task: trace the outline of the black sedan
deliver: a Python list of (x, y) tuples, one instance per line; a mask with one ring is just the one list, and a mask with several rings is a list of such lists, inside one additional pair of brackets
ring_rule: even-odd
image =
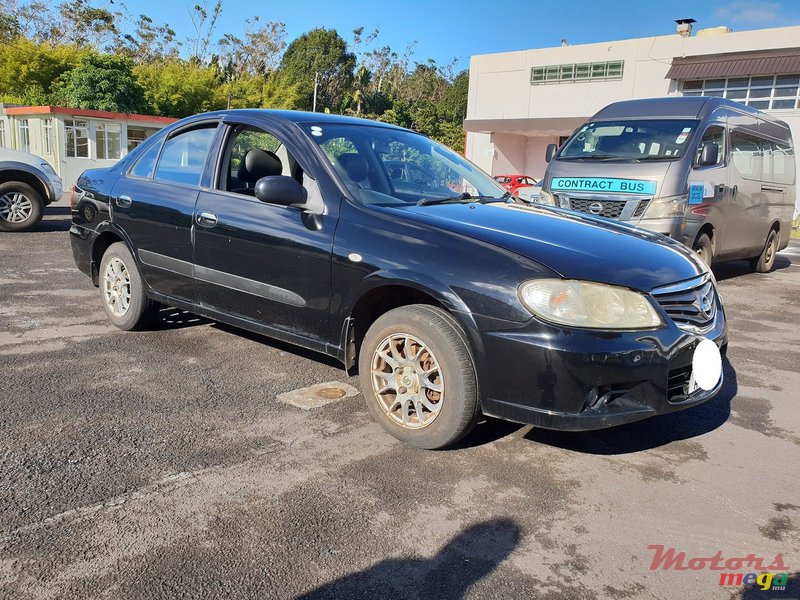
[[(71, 239), (76, 265), (94, 281), (109, 319), (123, 330), (145, 327), (159, 303), (170, 305), (337, 357), (349, 369), (357, 367), (369, 412), (394, 436), (416, 446), (439, 449), (469, 433), (481, 414), (558, 429), (583, 430), (617, 425), (692, 406), (710, 399), (722, 386), (721, 360), (727, 344), (725, 316), (712, 274), (693, 252), (665, 237), (616, 222), (518, 202), (490, 177), (455, 153), (417, 133), (381, 123), (317, 113), (259, 110), (233, 110), (193, 116), (162, 130), (112, 167), (86, 171), (77, 182)], [(430, 183), (414, 187), (403, 183), (404, 172), (425, 173)]]

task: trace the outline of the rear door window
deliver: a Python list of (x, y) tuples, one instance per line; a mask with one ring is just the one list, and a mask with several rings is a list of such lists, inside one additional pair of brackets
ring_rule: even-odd
[(182, 132), (168, 139), (164, 144), (155, 173), (155, 180), (192, 185), (199, 185), (208, 154), (216, 131), (216, 125)]

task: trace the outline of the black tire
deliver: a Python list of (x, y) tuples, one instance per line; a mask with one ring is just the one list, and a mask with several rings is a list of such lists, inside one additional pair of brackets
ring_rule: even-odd
[(10, 181), (0, 185), (0, 231), (15, 232), (29, 230), (42, 220), (44, 209), (44, 203), (40, 194), (31, 186), (23, 182)]
[[(99, 286), (102, 305), (110, 321), (117, 327), (124, 330), (134, 330), (146, 328), (152, 321), (157, 311), (158, 304), (147, 297), (145, 285), (137, 266), (128, 248), (121, 242), (116, 242), (107, 248), (102, 258), (99, 273)], [(129, 300), (126, 307), (121, 300), (119, 292), (124, 293), (126, 286), (129, 294)], [(120, 263), (124, 269), (120, 269)]]
[[(478, 383), (475, 363), (464, 331), (450, 314), (439, 308), (427, 305), (410, 305), (391, 310), (377, 319), (368, 330), (361, 345), (359, 356), (359, 373), (362, 391), (369, 410), (375, 420), (391, 435), (412, 446), (428, 449), (439, 449), (453, 444), (469, 433), (477, 422), (480, 412)], [(372, 381), (386, 382), (386, 387), (395, 391), (395, 401), (399, 401), (404, 389), (414, 399), (424, 393), (428, 406), (439, 407), (435, 414), (420, 403), (409, 401), (405, 405), (422, 408), (423, 419), (414, 411), (407, 426), (399, 421), (404, 411), (402, 407), (392, 412), (386, 405), (391, 403), (391, 391), (380, 397)], [(415, 353), (419, 360), (410, 359), (403, 369), (412, 369), (410, 373), (402, 370), (401, 374), (376, 353), (394, 336), (402, 337), (411, 335), (410, 352), (404, 347), (395, 346), (401, 356)], [(441, 393), (428, 389), (419, 375), (432, 365), (439, 365), (428, 384), (442, 386)], [(393, 378), (397, 389), (389, 387), (389, 380), (380, 375), (373, 376), (373, 364), (382, 365)], [(403, 381), (412, 381), (409, 389), (403, 387)], [(415, 371), (408, 364), (419, 364), (419, 370)]]
[(761, 273), (767, 273), (771, 271), (774, 266), (778, 249), (778, 235), (776, 229), (771, 229), (766, 241), (764, 248), (759, 256), (750, 259), (750, 264), (753, 271)]
[(710, 267), (713, 261), (714, 249), (712, 240), (707, 234), (703, 233), (697, 239), (694, 244), (693, 249), (707, 265)]

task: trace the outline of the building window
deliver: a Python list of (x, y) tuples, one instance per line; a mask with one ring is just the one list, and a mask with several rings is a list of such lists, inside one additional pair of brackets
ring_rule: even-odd
[(531, 85), (555, 83), (562, 83), (621, 79), (623, 74), (624, 61), (609, 61), (603, 62), (571, 64), (531, 67)]
[(23, 119), (19, 121), (18, 132), (18, 149), (25, 152), (30, 152), (30, 134), (29, 123), (28, 119)]
[(43, 153), (49, 155), (54, 155), (54, 149), (55, 145), (54, 140), (53, 118), (48, 118), (43, 120), (42, 124), (43, 132)]
[(683, 81), (680, 89), (683, 96), (717, 96), (737, 101), (759, 110), (776, 109), (791, 109), (800, 108), (800, 74), (796, 75), (784, 75)]
[(157, 129), (138, 127), (127, 127), (127, 151), (129, 152), (138, 146), (157, 131)]
[(66, 157), (73, 157), (88, 158), (89, 154), (89, 134), (88, 121), (68, 119), (64, 121), (66, 137)]
[(121, 155), (121, 125), (112, 123), (98, 123), (96, 126), (96, 149), (98, 159), (119, 159)]
[(6, 128), (5, 121), (0, 120), (0, 147), (7, 147), (6, 138)]

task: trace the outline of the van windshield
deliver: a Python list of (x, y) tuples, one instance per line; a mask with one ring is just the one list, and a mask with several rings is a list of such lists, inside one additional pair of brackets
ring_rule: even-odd
[(654, 160), (674, 160), (684, 155), (690, 139), (699, 124), (699, 120), (661, 119), (639, 119), (591, 122), (584, 125), (574, 134), (560, 151), (557, 158), (563, 160), (616, 160), (631, 161)]

